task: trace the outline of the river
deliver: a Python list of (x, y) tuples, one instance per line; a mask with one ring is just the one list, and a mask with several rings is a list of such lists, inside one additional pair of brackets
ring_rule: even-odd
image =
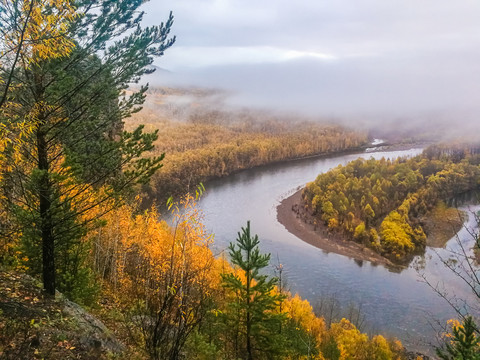
[[(422, 152), (420, 148), (409, 150), (340, 155), (327, 158), (320, 157), (294, 161), (247, 170), (225, 178), (209, 182), (206, 191), (199, 204), (204, 214), (204, 222), (208, 230), (215, 234), (214, 251), (218, 256), (237, 236), (237, 232), (250, 220), (253, 233), (259, 235), (262, 251), (272, 253), (271, 272), (279, 260), (282, 265), (289, 289), (294, 293), (298, 293), (313, 304), (325, 298), (335, 298), (341, 307), (346, 308), (353, 304), (360, 309), (365, 318), (366, 329), (371, 333), (380, 333), (400, 339), (408, 348), (432, 353), (430, 343), (436, 344), (436, 320), (443, 324), (447, 319), (456, 317), (452, 308), (422, 281), (414, 264), (422, 264), (421, 270), (432, 283), (442, 283), (459, 297), (470, 297), (469, 291), (440, 263), (436, 250), (428, 248), (424, 257), (417, 257), (410, 267), (398, 273), (392, 272), (381, 266), (375, 266), (367, 262), (361, 262), (332, 253), (327, 253), (302, 241), (287, 231), (277, 220), (276, 208), (282, 199), (290, 195), (318, 175), (340, 164), (345, 164), (360, 157), (395, 158), (402, 156), (413, 156)], [(471, 238), (465, 230), (459, 235), (463, 241), (470, 242)], [(475, 219), (470, 215), (467, 225), (472, 228)], [(445, 250), (440, 248), (439, 254), (445, 256)], [(456, 239), (451, 239), (449, 245), (455, 243)]]

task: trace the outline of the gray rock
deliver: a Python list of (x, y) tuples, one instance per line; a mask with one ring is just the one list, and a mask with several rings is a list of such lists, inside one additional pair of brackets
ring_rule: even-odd
[(84, 347), (100, 350), (101, 349), (113, 353), (120, 354), (125, 351), (125, 347), (103, 323), (92, 315), (87, 312), (77, 304), (65, 299), (64, 302), (65, 305), (63, 310), (65, 314), (75, 319), (79, 327), (79, 329), (82, 333), (80, 336), (80, 341)]

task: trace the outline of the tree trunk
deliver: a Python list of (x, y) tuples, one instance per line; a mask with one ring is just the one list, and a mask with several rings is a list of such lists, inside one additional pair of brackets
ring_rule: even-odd
[[(249, 268), (246, 272), (246, 343), (248, 360), (253, 360), (251, 340), (251, 318), (250, 300), (251, 294), (250, 295), (251, 278), (251, 271)], [(251, 263), (250, 262), (250, 253), (251, 249), (247, 249), (247, 264)]]
[(49, 167), (46, 138), (40, 126), (37, 133), (38, 167), (41, 172), (41, 175), (38, 186), (39, 200), (39, 209), (42, 246), (42, 252), (43, 278), (44, 288), (48, 294), (55, 295), (55, 268), (54, 241), (51, 208), (51, 184), (49, 178)]

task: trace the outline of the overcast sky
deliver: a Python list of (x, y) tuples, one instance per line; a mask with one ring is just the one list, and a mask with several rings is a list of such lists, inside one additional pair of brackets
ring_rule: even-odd
[(354, 114), (385, 114), (414, 117), (421, 113), (461, 113), (473, 120), (480, 112), (480, 1), (474, 0), (288, 0), (180, 0), (168, 1), (152, 0), (144, 6), (146, 24), (158, 23), (167, 17), (169, 10), (173, 11), (175, 22), (172, 32), (177, 36), (177, 42), (155, 64), (173, 73), (163, 78), (187, 84), (225, 88), (237, 92), (231, 102), (289, 110), (301, 109), (311, 113), (338, 116), (350, 116)]

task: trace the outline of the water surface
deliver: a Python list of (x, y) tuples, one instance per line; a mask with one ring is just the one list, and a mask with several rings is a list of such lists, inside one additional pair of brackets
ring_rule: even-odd
[[(432, 291), (421, 279), (418, 272), (413, 265), (399, 274), (367, 262), (362, 263), (333, 253), (327, 253), (302, 241), (287, 231), (276, 219), (276, 208), (282, 200), (310, 181), (314, 180), (318, 174), (361, 157), (368, 158), (396, 158), (402, 156), (413, 156), (422, 152), (420, 148), (410, 150), (341, 155), (330, 158), (313, 158), (273, 165), (244, 171), (229, 177), (208, 183), (206, 193), (200, 202), (200, 208), (204, 211), (206, 228), (215, 234), (214, 251), (218, 255), (237, 237), (237, 233), (250, 219), (252, 231), (260, 236), (262, 251), (272, 253), (272, 270), (278, 258), (283, 266), (290, 290), (298, 293), (313, 304), (323, 297), (335, 297), (344, 308), (352, 303), (360, 306), (370, 331), (379, 332), (399, 338), (412, 349), (426, 350), (426, 343), (435, 341), (436, 332), (432, 326), (437, 321), (444, 323), (447, 319), (455, 317), (455, 313), (449, 305)], [(469, 297), (469, 293), (455, 277), (441, 265), (435, 250), (427, 249), (425, 259), (417, 259), (416, 263), (424, 264), (422, 270), (433, 283), (444, 283), (446, 287), (462, 296)], [(465, 231), (462, 235), (464, 241), (471, 241)], [(468, 225), (473, 227), (473, 218)], [(446, 255), (443, 249), (440, 254)]]

